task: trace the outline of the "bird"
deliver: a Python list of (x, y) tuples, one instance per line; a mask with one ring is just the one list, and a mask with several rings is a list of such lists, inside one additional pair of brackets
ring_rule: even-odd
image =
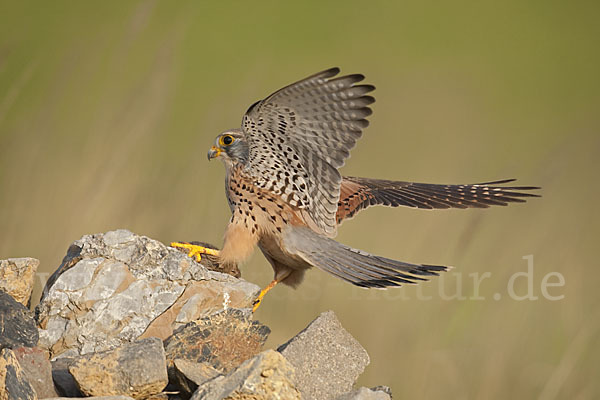
[(252, 104), (243, 116), (241, 128), (228, 130), (218, 135), (208, 153), (208, 160), (219, 158), (225, 166), (225, 192), (232, 215), (225, 231), (223, 248), (219, 250), (183, 242), (172, 242), (171, 246), (181, 249), (199, 261), (204, 253), (217, 257), (224, 269), (236, 269), (258, 246), (274, 270), (273, 281), (261, 291), (253, 305), (253, 312), (258, 308), (267, 292), (280, 283), (295, 288), (301, 283), (307, 270), (314, 267), (359, 287), (381, 289), (425, 281), (447, 270), (448, 266), (408, 263), (376, 255), (347, 246), (334, 240), (339, 225), (362, 210), (375, 205), (404, 206), (423, 209), (478, 208), (522, 202), (531, 197), (541, 197), (529, 191), (540, 188), (532, 186), (508, 186), (514, 179), (459, 185), (433, 184), (344, 176), (339, 171), (368, 124), (367, 118), (373, 113), (369, 106), (376, 101), (370, 94), (376, 87), (363, 83), (364, 74), (339, 75), (338, 67), (325, 70), (291, 84)]

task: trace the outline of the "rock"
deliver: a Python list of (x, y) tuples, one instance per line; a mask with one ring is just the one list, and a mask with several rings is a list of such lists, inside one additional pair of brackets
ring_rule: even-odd
[(18, 302), (10, 295), (0, 290), (0, 333), (0, 349), (7, 348), (14, 348), (23, 346), (34, 347), (38, 344), (38, 331), (31, 312), (22, 304)]
[(0, 355), (0, 399), (5, 400), (37, 400), (38, 398), (32, 386), (23, 372), (16, 357), (11, 349), (6, 348), (1, 350)]
[(29, 308), (30, 299), (34, 283), (35, 273), (40, 263), (39, 260), (32, 258), (11, 258), (4, 260), (0, 260), (0, 290), (4, 291), (9, 294), (17, 301)]
[(111, 349), (139, 338), (154, 337), (165, 339), (171, 335), (173, 330), (192, 321), (231, 307), (246, 308), (251, 306), (259, 291), (257, 286), (225, 274), (210, 271), (201, 264), (177, 250), (152, 239), (134, 234), (126, 230), (117, 230), (103, 234), (87, 235), (72, 244), (60, 267), (50, 278), (44, 290), (40, 303), (36, 309), (36, 316), (40, 329), (40, 346), (49, 350), (52, 358), (87, 354)]
[(260, 352), (270, 332), (269, 328), (256, 321), (251, 320), (252, 315), (250, 310), (229, 309), (223, 312), (217, 313), (186, 325), (178, 329), (165, 342), (165, 351), (170, 368), (174, 359), (182, 359), (199, 363), (207, 363), (217, 370), (226, 373)]
[[(119, 396), (101, 396), (87, 397), (84, 399), (89, 400), (133, 400), (131, 397), (118, 395)], [(71, 397), (55, 397), (53, 398), (48, 398), (43, 400), (73, 400), (73, 398)]]
[(207, 363), (197, 363), (182, 359), (175, 359), (173, 363), (173, 378), (169, 380), (173, 384), (180, 390), (190, 395), (197, 389), (197, 387), (216, 377), (221, 375), (221, 373)]
[(158, 393), (148, 397), (144, 397), (144, 400), (169, 400), (169, 395), (166, 393)]
[(292, 400), (301, 398), (300, 393), (296, 388), (294, 382), (294, 368), (279, 352), (268, 350), (248, 360), (241, 365), (230, 374), (226, 376), (221, 376), (209, 381), (198, 388), (191, 400), (214, 400), (226, 398), (232, 400), (273, 399)]
[(23, 373), (33, 388), (40, 399), (50, 398), (58, 396), (55, 389), (52, 377), (52, 367), (48, 357), (47, 352), (37, 347), (32, 348), (28, 347), (13, 348), (13, 352), (18, 361)]
[(376, 392), (383, 392), (387, 394), (390, 398), (391, 400), (392, 396), (393, 398), (391, 388), (388, 386), (383, 385), (379, 385), (377, 386), (369, 389)]
[(285, 358), (296, 368), (297, 386), (302, 393), (304, 399), (315, 399), (320, 400), (333, 399), (350, 391), (355, 381), (369, 363), (369, 357), (363, 347), (343, 328), (333, 312), (329, 311), (323, 313), (297, 335), (278, 349)]
[(72, 398), (73, 397), (84, 397), (80, 391), (75, 380), (68, 369), (77, 359), (73, 357), (62, 357), (51, 362), (52, 366), (52, 377), (57, 391), (60, 395)]
[(376, 390), (377, 388), (370, 389), (365, 387), (360, 388), (340, 396), (335, 399), (338, 400), (391, 400), (392, 398), (388, 392), (384, 390)]
[(147, 338), (133, 343), (129, 343), (108, 351), (81, 356), (74, 361), (68, 368), (82, 393), (87, 396), (126, 395), (137, 399), (146, 398), (152, 395), (160, 393), (168, 383), (164, 350), (160, 338)]

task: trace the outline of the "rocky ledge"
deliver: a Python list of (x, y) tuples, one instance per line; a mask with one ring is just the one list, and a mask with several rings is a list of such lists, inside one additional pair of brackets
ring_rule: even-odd
[(122, 229), (103, 234), (87, 235), (72, 244), (61, 264), (48, 281), (34, 315), (28, 309), (34, 277), (39, 261), (29, 258), (0, 260), (0, 399), (10, 400), (76, 398), (105, 399), (244, 399), (391, 399), (389, 387), (354, 388), (355, 381), (369, 362), (368, 354), (343, 327), (332, 311), (321, 314), (302, 331), (275, 350), (262, 350), (271, 329), (252, 318), (251, 306), (259, 291), (257, 286), (221, 271), (213, 258), (206, 258), (199, 263), (178, 250)]

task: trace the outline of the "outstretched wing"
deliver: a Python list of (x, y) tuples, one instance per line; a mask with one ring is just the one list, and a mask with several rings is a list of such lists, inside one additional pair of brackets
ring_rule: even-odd
[(426, 209), (471, 208), (486, 208), (492, 205), (505, 206), (512, 202), (524, 202), (526, 197), (541, 197), (536, 194), (524, 192), (541, 188), (537, 187), (521, 186), (497, 186), (515, 181), (515, 179), (510, 179), (484, 183), (459, 185), (441, 185), (351, 177), (343, 177), (336, 219), (338, 224), (344, 220), (353, 216), (361, 210), (373, 205), (382, 205), (395, 207), (404, 206)]
[(339, 68), (331, 68), (281, 89), (250, 107), (242, 121), (242, 128), (249, 144), (249, 157), (244, 169), (255, 178), (258, 186), (274, 193), (290, 204), (298, 208), (307, 225), (317, 232), (334, 237), (337, 228), (336, 215), (340, 193), (341, 177), (337, 169), (342, 166), (368, 122), (365, 118), (372, 113), (367, 106), (374, 102), (374, 97), (364, 95), (375, 88), (370, 85), (356, 85), (365, 78), (361, 75), (350, 75), (334, 78), (339, 72)]

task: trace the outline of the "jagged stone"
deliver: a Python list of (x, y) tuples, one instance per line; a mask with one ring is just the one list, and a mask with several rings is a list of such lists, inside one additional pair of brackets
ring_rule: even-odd
[(84, 397), (80, 391), (75, 380), (68, 369), (77, 359), (74, 357), (62, 357), (51, 362), (52, 368), (52, 377), (58, 394), (69, 398), (78, 397)]
[(32, 313), (22, 304), (18, 302), (10, 295), (0, 290), (0, 349), (7, 348), (14, 348), (23, 346), (34, 347), (38, 344), (38, 331)]
[(335, 315), (331, 310), (323, 313), (298, 334), (286, 343), (279, 347), (278, 351), (296, 368), (297, 386), (302, 393), (303, 399), (309, 400), (313, 399), (318, 400), (333, 399), (352, 390), (352, 386), (369, 362), (368, 354), (360, 344), (343, 328)]
[[(392, 398), (383, 390), (362, 388), (352, 391), (352, 386), (369, 361), (366, 351), (342, 327), (332, 312), (324, 313), (278, 350), (259, 353), (270, 332), (269, 328), (252, 319), (250, 308), (259, 290), (257, 286), (222, 273), (211, 271), (179, 251), (148, 238), (123, 230), (88, 236), (73, 243), (60, 267), (49, 280), (36, 312), (40, 330), (40, 344), (55, 358), (52, 364), (52, 376), (59, 395), (70, 397), (96, 396), (103, 399), (131, 398), (148, 400), (187, 399), (193, 394), (193, 399), (297, 399), (380, 400)], [(217, 261), (203, 256), (205, 265)], [(24, 307), (12, 299), (11, 309), (16, 306)], [(0, 292), (0, 312), (3, 303)], [(171, 382), (167, 389), (167, 375)]]
[(0, 290), (4, 291), (12, 296), (15, 300), (28, 307), (29, 305), (35, 277), (35, 273), (40, 264), (39, 260), (32, 258), (10, 258), (5, 260), (0, 260)]
[[(135, 400), (129, 396), (125, 396), (119, 395), (117, 396), (102, 396), (86, 397), (85, 400)], [(73, 400), (73, 398), (71, 397), (55, 397), (53, 398), (47, 398), (43, 400)]]
[(175, 359), (173, 363), (173, 378), (169, 381), (182, 391), (190, 396), (197, 388), (199, 386), (214, 378), (222, 374), (208, 363), (197, 363), (182, 359)]
[(58, 396), (55, 389), (52, 377), (52, 367), (48, 357), (47, 352), (37, 347), (32, 348), (28, 347), (19, 347), (12, 350), (17, 359), (25, 377), (26, 377), (40, 399), (50, 398)]
[(16, 357), (11, 349), (5, 348), (0, 351), (0, 399), (5, 400), (37, 400), (38, 398), (32, 386), (23, 372)]
[(393, 397), (391, 388), (388, 386), (383, 385), (379, 385), (371, 388), (369, 389), (376, 392), (383, 392), (389, 395), (390, 399)]
[(36, 309), (36, 315), (40, 330), (40, 346), (48, 350), (52, 358), (81, 355), (110, 349), (139, 338), (154, 337), (165, 339), (172, 334), (173, 330), (192, 321), (230, 307), (245, 308), (251, 306), (259, 291), (257, 286), (225, 274), (210, 271), (201, 264), (177, 250), (149, 238), (136, 235), (126, 230), (117, 230), (103, 234), (87, 235), (72, 244), (60, 267), (50, 278), (44, 290), (40, 303)]
[(388, 392), (384, 390), (377, 390), (377, 388), (370, 389), (365, 387), (360, 388), (352, 391), (336, 398), (336, 400), (391, 400), (392, 398)]
[(142, 400), (170, 400), (169, 394), (165, 393), (156, 393), (158, 394), (151, 395), (147, 397), (143, 397), (145, 398)]
[(157, 338), (147, 338), (133, 343), (129, 343), (108, 351), (80, 356), (67, 368), (74, 378), (81, 392), (87, 396), (125, 395), (138, 399), (144, 399), (161, 392), (168, 384), (165, 355), (161, 340)]
[(227, 376), (220, 376), (207, 382), (199, 387), (191, 398), (193, 400), (218, 400), (226, 398), (230, 400), (273, 399), (289, 400), (300, 399), (301, 395), (294, 383), (294, 367), (279, 353), (272, 350), (267, 350), (246, 361)]
[(174, 359), (183, 359), (199, 363), (206, 362), (219, 371), (226, 373), (260, 352), (270, 332), (269, 328), (256, 321), (251, 320), (252, 316), (250, 310), (229, 309), (188, 324), (178, 329), (165, 342), (165, 350), (170, 369)]

